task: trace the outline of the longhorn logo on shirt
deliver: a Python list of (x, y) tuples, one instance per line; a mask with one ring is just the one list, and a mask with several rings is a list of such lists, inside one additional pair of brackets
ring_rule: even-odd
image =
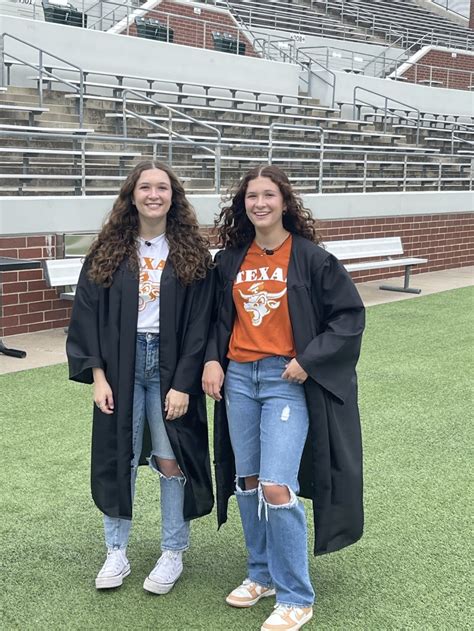
[(139, 299), (138, 310), (143, 311), (146, 307), (149, 302), (154, 302), (159, 297), (160, 289), (160, 283), (151, 281), (147, 271), (143, 271), (140, 273), (139, 286)]
[(250, 294), (244, 294), (239, 288), (239, 293), (246, 302), (244, 302), (244, 309), (252, 314), (252, 322), (253, 326), (257, 326), (261, 325), (263, 318), (273, 310), (280, 306), (280, 302), (279, 300), (287, 291), (286, 287), (281, 291), (277, 293), (272, 293), (262, 290), (263, 283), (255, 283), (249, 288)]

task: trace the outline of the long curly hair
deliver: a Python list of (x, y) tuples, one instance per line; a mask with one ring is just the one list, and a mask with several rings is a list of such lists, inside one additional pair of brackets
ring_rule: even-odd
[(283, 197), (285, 210), (282, 217), (283, 227), (291, 233), (296, 234), (316, 243), (320, 242), (321, 238), (316, 229), (316, 221), (309, 210), (304, 207), (299, 195), (295, 193), (287, 176), (280, 168), (272, 165), (266, 165), (253, 168), (245, 174), (230, 195), (215, 222), (220, 247), (240, 247), (253, 241), (255, 237), (255, 229), (247, 216), (245, 206), (245, 196), (249, 182), (259, 177), (267, 177), (278, 186)]
[(87, 256), (89, 264), (88, 274), (91, 280), (102, 286), (108, 287), (112, 284), (113, 276), (123, 260), (127, 259), (130, 269), (138, 275), (139, 271), (138, 249), (139, 217), (136, 207), (132, 203), (132, 197), (137, 181), (144, 170), (159, 169), (168, 174), (172, 190), (172, 199), (166, 222), (166, 236), (169, 246), (169, 258), (179, 281), (185, 285), (205, 277), (212, 264), (208, 241), (199, 232), (199, 226), (195, 212), (186, 197), (184, 189), (176, 175), (167, 164), (156, 161), (140, 161), (127, 177), (99, 234), (91, 246)]

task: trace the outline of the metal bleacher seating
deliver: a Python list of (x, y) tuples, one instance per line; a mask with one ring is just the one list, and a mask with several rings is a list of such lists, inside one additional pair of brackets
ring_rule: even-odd
[(427, 43), (472, 50), (474, 39), (472, 31), (444, 17), (431, 12), (411, 0), (321, 0), (303, 0), (299, 1), (285, 0), (232, 0), (224, 4), (230, 7), (236, 17), (250, 28), (255, 27), (283, 30), (293, 33), (303, 33), (343, 39), (356, 39), (361, 41), (380, 40), (387, 42), (399, 40), (402, 47), (414, 46), (424, 35)]
[[(224, 187), (235, 180), (245, 167), (268, 161), (270, 126), (285, 124), (286, 129), (275, 129), (272, 151), (273, 161), (285, 168), (301, 190), (315, 191), (321, 186), (324, 192), (395, 190), (462, 190), (472, 186), (469, 155), (460, 153), (460, 149), (469, 150), (469, 145), (456, 145), (453, 153), (448, 143), (438, 146), (425, 135), (419, 147), (414, 143), (410, 123), (403, 118), (394, 118), (385, 132), (376, 112), (367, 111), (360, 120), (344, 119), (338, 109), (326, 107), (307, 97), (278, 94), (265, 94), (207, 85), (174, 83), (141, 77), (144, 87), (129, 96), (125, 116), (128, 140), (123, 137), (123, 98), (128, 82), (127, 78), (115, 76), (115, 83), (94, 81), (93, 73), (89, 73), (86, 83), (84, 130), (72, 127), (75, 93), (63, 94), (52, 81), (46, 104), (51, 111), (36, 114), (34, 127), (17, 120), (17, 126), (0, 124), (0, 133), (4, 140), (0, 155), (0, 163), (4, 174), (0, 179), (0, 190), (12, 194), (57, 194), (64, 192), (95, 194), (113, 193), (132, 162), (140, 157), (156, 155), (169, 161), (171, 149), (173, 165), (190, 191), (210, 192), (214, 190), (214, 158), (204, 147), (216, 148), (216, 137), (208, 126), (220, 132), (221, 139), (221, 182)], [(15, 102), (32, 97), (34, 90), (11, 88), (0, 95), (0, 102), (6, 104), (15, 95)], [(324, 130), (324, 152), (320, 149), (319, 138), (314, 132), (315, 126)], [(177, 139), (170, 148), (167, 126), (170, 121)], [(441, 122), (432, 135), (436, 136), (443, 126)], [(150, 98), (156, 99), (157, 103), (146, 102)], [(106, 85), (111, 95), (104, 94)], [(320, 164), (323, 178), (320, 182)]]

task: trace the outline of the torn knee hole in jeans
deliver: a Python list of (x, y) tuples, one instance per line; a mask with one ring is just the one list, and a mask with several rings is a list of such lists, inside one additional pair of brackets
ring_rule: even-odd
[(155, 459), (160, 457), (152, 453), (150, 457), (147, 458), (147, 461), (150, 467), (154, 472), (158, 474), (161, 479), (168, 480), (178, 480), (184, 484), (186, 483), (186, 479), (180, 468), (179, 470), (181, 474), (177, 475), (166, 476), (160, 469)]
[[(268, 509), (292, 509), (297, 505), (298, 501), (296, 494), (288, 485), (268, 480), (259, 481), (258, 492), (259, 496), (258, 513), (259, 518), (261, 518), (262, 506), (265, 510), (265, 519), (268, 520)], [(282, 504), (273, 504), (268, 501), (265, 495), (263, 488), (265, 486), (273, 486), (284, 487), (289, 491), (290, 501)]]
[(254, 477), (259, 474), (254, 474), (246, 476), (241, 476), (235, 475), (235, 495), (253, 495), (257, 493), (258, 487), (250, 489), (245, 489), (245, 479), (248, 477)]

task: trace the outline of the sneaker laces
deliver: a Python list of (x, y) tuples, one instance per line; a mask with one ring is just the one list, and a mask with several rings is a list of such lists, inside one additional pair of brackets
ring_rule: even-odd
[(283, 615), (289, 611), (295, 611), (295, 613), (299, 614), (303, 612), (303, 608), (301, 607), (283, 604), (276, 604), (274, 607), (274, 613)]
[(118, 574), (121, 572), (124, 565), (124, 561), (121, 550), (112, 550), (107, 553), (107, 557), (103, 566), (100, 573), (111, 573), (114, 575)]
[(151, 574), (153, 574), (158, 571), (163, 578), (169, 579), (175, 579), (176, 571), (176, 564), (180, 562), (182, 553), (179, 551), (165, 550), (160, 557), (157, 562)]

